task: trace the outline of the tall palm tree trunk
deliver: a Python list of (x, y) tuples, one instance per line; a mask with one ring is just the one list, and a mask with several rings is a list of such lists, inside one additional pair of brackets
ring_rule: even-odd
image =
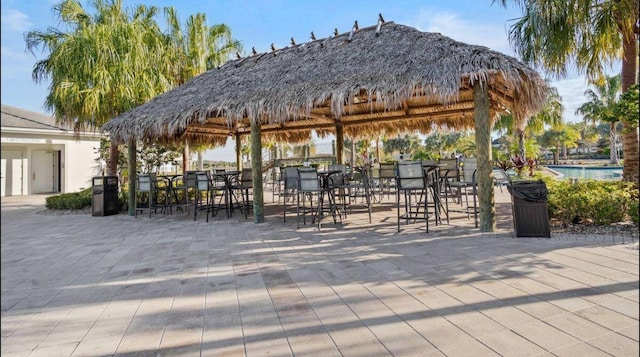
[(197, 169), (202, 171), (204, 169), (203, 166), (203, 154), (202, 150), (198, 150), (200, 151), (197, 151)]
[[(624, 157), (623, 172), (623, 180), (633, 182), (639, 186), (640, 172), (640, 156), (639, 133), (638, 128), (631, 128), (628, 123), (623, 123), (623, 153)], [(630, 86), (638, 82), (637, 74), (638, 48), (637, 33), (636, 36), (623, 36), (623, 51), (624, 55), (622, 60), (621, 79), (622, 93), (626, 92)]]
[(619, 164), (619, 158), (616, 140), (617, 136), (616, 128), (617, 122), (611, 122), (610, 125), (610, 163), (613, 164)]
[(112, 143), (109, 150), (109, 154), (108, 173), (109, 176), (117, 176), (119, 150), (118, 145)]

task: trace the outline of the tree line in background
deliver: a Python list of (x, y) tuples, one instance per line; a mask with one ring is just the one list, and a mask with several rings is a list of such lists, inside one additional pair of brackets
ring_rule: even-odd
[[(205, 14), (190, 15), (183, 28), (173, 7), (164, 7), (168, 31), (163, 33), (155, 19), (160, 11), (158, 7), (139, 5), (128, 10), (122, 8), (122, 0), (92, 0), (93, 13), (87, 12), (78, 0), (64, 0), (52, 8), (66, 30), (50, 28), (45, 31), (30, 31), (25, 36), (27, 49), (33, 53), (39, 49), (46, 54), (46, 58), (35, 63), (32, 75), (36, 82), (51, 81), (45, 107), (53, 112), (60, 124), (72, 124), (76, 130), (99, 128), (110, 119), (139, 105), (203, 72), (227, 61), (233, 53), (243, 51), (240, 43), (233, 39), (230, 28), (223, 24), (207, 26)], [(520, 159), (535, 156), (540, 147), (551, 148), (557, 156), (561, 150), (575, 145), (590, 146), (599, 135), (592, 130), (595, 124), (608, 125), (610, 160), (617, 162), (617, 132), (621, 133), (624, 164), (623, 179), (637, 183), (639, 175), (638, 114), (638, 38), (639, 0), (569, 0), (560, 2), (551, 0), (493, 0), (502, 6), (514, 4), (522, 10), (522, 14), (509, 28), (509, 40), (523, 61), (561, 77), (566, 74), (567, 66), (574, 65), (596, 86), (586, 96), (590, 99), (578, 110), (588, 123), (567, 124), (561, 121), (562, 104), (556, 91), (551, 90), (546, 108), (531, 118), (525, 127), (520, 127), (508, 113), (497, 119), (495, 128), (503, 137), (505, 147), (497, 150), (496, 155), (516, 153)], [(463, 153), (473, 150), (475, 145), (470, 133), (432, 133), (423, 141), (411, 134), (396, 138), (375, 138), (376, 156), (399, 149), (417, 158), (448, 154), (451, 146)], [(108, 174), (116, 175), (119, 163), (119, 149), (114, 145), (109, 147)], [(604, 67), (618, 61), (623, 62), (619, 80), (604, 76)], [(183, 162), (188, 163), (189, 147), (187, 142), (182, 144)], [(362, 143), (350, 145), (359, 152), (368, 146)], [(193, 147), (198, 152), (205, 148)]]

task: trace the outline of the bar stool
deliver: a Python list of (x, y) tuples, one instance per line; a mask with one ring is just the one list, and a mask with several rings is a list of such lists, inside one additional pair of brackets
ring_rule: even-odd
[[(476, 158), (469, 157), (465, 157), (462, 162), (462, 180), (447, 182), (450, 189), (449, 191), (455, 191), (457, 195), (459, 204), (462, 206), (462, 209), (449, 209), (447, 210), (462, 212), (467, 214), (467, 218), (470, 219), (472, 213), (474, 217), (475, 228), (478, 228), (477, 189), (476, 175), (478, 163)], [(473, 206), (469, 202), (469, 195), (470, 191), (473, 199)], [(465, 199), (463, 204), (462, 198), (463, 194)]]
[(158, 198), (160, 191), (158, 187), (157, 180), (155, 174), (150, 173), (148, 174), (141, 174), (137, 175), (136, 186), (136, 191), (146, 194), (147, 198), (147, 206), (138, 206), (137, 200), (133, 203), (135, 206), (135, 216), (137, 219), (138, 212), (143, 212), (144, 210), (148, 210), (150, 219), (152, 211), (157, 214), (157, 208), (165, 209), (167, 204), (160, 204)]
[(194, 221), (197, 219), (198, 211), (206, 211), (206, 221), (209, 222), (209, 215), (215, 216), (220, 209), (224, 209), (224, 206), (220, 202), (216, 203), (215, 199), (217, 195), (218, 189), (214, 183), (208, 171), (199, 171), (195, 173), (195, 184), (194, 211)]
[[(320, 177), (316, 168), (312, 167), (298, 168), (298, 185), (296, 203), (296, 218), (297, 228), (300, 228), (300, 217), (302, 216), (304, 225), (306, 222), (306, 214), (311, 213), (313, 222), (317, 221), (318, 229), (321, 229), (321, 223), (325, 210), (324, 204), (326, 196), (329, 206), (326, 210), (333, 216), (334, 223), (337, 223), (337, 217), (338, 213), (335, 199), (334, 190), (328, 186), (326, 180)], [(315, 196), (317, 205), (314, 209), (313, 202)], [(309, 206), (306, 205), (307, 197), (309, 200)], [(302, 203), (299, 201), (302, 196)]]
[(345, 217), (348, 211), (352, 211), (352, 207), (358, 204), (358, 198), (362, 203), (363, 201), (368, 213), (369, 224), (371, 222), (371, 216), (372, 212), (371, 208), (371, 204), (374, 199), (374, 195), (372, 191), (373, 181), (371, 174), (371, 166), (362, 166), (360, 167), (355, 167), (351, 173), (347, 176), (343, 187), (346, 188), (346, 201), (349, 201), (344, 207)]
[(283, 175), (282, 179), (284, 183), (283, 186), (281, 195), (283, 199), (283, 222), (286, 222), (287, 201), (296, 197), (299, 184), (298, 181), (298, 171), (297, 167), (287, 167), (283, 169)]
[[(411, 219), (415, 220), (424, 218), (426, 227), (426, 234), (429, 230), (427, 196), (427, 183), (421, 161), (412, 161), (410, 162), (401, 162), (397, 165), (398, 170), (396, 197), (397, 219), (397, 229), (400, 233), (400, 224), (401, 218), (405, 218), (406, 224)], [(404, 205), (401, 207), (400, 201), (401, 192), (404, 197)], [(415, 197), (415, 207), (412, 202)], [(401, 209), (405, 212), (401, 214)]]
[(449, 224), (449, 215), (445, 204), (441, 198), (441, 181), (439, 176), (440, 172), (439, 167), (435, 160), (422, 160), (422, 164), (425, 175), (427, 186), (432, 198), (432, 206), (434, 207), (435, 221), (436, 225), (441, 224), (442, 222), (442, 214), (444, 214), (447, 220), (447, 224)]
[(390, 162), (385, 163), (380, 163), (378, 182), (379, 189), (380, 195), (380, 201), (385, 193), (387, 193), (387, 198), (389, 198), (391, 193), (395, 193), (393, 189), (395, 188), (397, 169), (396, 163)]

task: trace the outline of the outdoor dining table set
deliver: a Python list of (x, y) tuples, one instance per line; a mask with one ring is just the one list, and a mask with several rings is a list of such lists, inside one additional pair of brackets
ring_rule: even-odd
[[(350, 170), (344, 165), (330, 165), (328, 169), (319, 171), (312, 167), (284, 167), (280, 169), (281, 184), (273, 185), (273, 190), (280, 192), (278, 200), (283, 199), (283, 221), (286, 222), (287, 214), (295, 207), (297, 229), (309, 219), (320, 230), (323, 218), (332, 217), (334, 225), (342, 222), (356, 205), (367, 210), (369, 220), (371, 224), (372, 205), (376, 203), (381, 204), (385, 195), (390, 198), (392, 193), (395, 199), (394, 205), (397, 213), (397, 230), (401, 232), (401, 223), (410, 224), (420, 220), (425, 222), (425, 231), (429, 233), (429, 219), (437, 225), (444, 223), (450, 224), (450, 212), (464, 212), (469, 219), (473, 215), (477, 228), (477, 186), (475, 182), (476, 163), (474, 158), (465, 159), (461, 162), (454, 158), (437, 161), (433, 160), (405, 161), (382, 164), (375, 170), (371, 165), (357, 166)], [(295, 202), (288, 208), (288, 202)]]
[(220, 211), (225, 211), (227, 219), (231, 217), (236, 209), (240, 210), (246, 218), (252, 205), (252, 192), (251, 169), (246, 169), (242, 171), (215, 169), (211, 171), (188, 171), (181, 175), (162, 175), (158, 176), (152, 173), (138, 175), (136, 188), (142, 198), (136, 201), (136, 218), (139, 211), (148, 211), (150, 218), (152, 213), (173, 214), (174, 207), (177, 212), (192, 213), (195, 221), (199, 212), (206, 212), (206, 220), (216, 215)]
[[(401, 223), (409, 224), (424, 220), (425, 232), (429, 232), (430, 219), (436, 225), (450, 222), (450, 212), (465, 212), (469, 220), (473, 216), (477, 228), (478, 221), (476, 174), (477, 164), (474, 158), (465, 158), (460, 162), (454, 159), (407, 161), (380, 163), (379, 167), (364, 165), (351, 168), (341, 164), (333, 164), (320, 170), (311, 166), (281, 167), (279, 178), (270, 185), (278, 202), (282, 201), (283, 222), (287, 221), (287, 214), (295, 212), (297, 228), (310, 222), (321, 229), (323, 221), (330, 217), (334, 224), (339, 224), (357, 209), (365, 210), (371, 224), (373, 204), (383, 205), (385, 194), (388, 202), (393, 193), (396, 215), (397, 231), (401, 232)], [(150, 218), (153, 213), (173, 214), (174, 210), (179, 213), (193, 214), (193, 219), (197, 220), (199, 214), (205, 213), (207, 221), (223, 210), (228, 219), (238, 210), (247, 218), (253, 208), (253, 192), (252, 169), (246, 168), (241, 171), (217, 169), (209, 171), (188, 171), (182, 175), (172, 175), (138, 174), (136, 190), (141, 194), (136, 203), (136, 213), (147, 210)]]

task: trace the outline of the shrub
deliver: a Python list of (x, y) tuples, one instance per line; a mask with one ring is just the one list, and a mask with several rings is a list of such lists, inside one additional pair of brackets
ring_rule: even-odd
[(573, 184), (568, 181), (545, 178), (544, 180), (548, 188), (548, 206), (550, 217), (558, 219), (566, 224), (589, 224), (604, 225), (626, 220), (630, 216), (633, 220), (632, 201), (638, 196), (637, 189), (630, 183), (621, 181), (605, 180), (584, 180)]
[(637, 225), (639, 224), (640, 216), (640, 206), (639, 204), (640, 202), (637, 198), (633, 200), (632, 199), (629, 210), (629, 215), (633, 222)]
[(121, 211), (127, 211), (128, 209), (128, 187), (124, 187), (120, 190), (118, 198), (119, 206)]
[(91, 207), (91, 196), (92, 192), (90, 188), (78, 192), (72, 193), (66, 193), (54, 196), (47, 197), (45, 203), (45, 207), (49, 209), (58, 210), (77, 210), (86, 208)]

